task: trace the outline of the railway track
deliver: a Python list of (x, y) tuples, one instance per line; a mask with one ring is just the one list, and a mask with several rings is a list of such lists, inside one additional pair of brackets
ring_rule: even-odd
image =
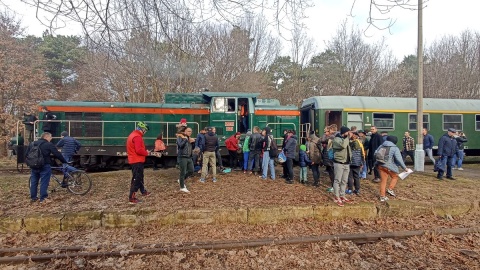
[[(57, 259), (82, 258), (91, 259), (102, 257), (124, 257), (136, 255), (155, 255), (176, 252), (194, 251), (201, 250), (240, 249), (279, 245), (294, 245), (314, 243), (329, 241), (351, 241), (357, 244), (373, 243), (382, 239), (403, 239), (416, 236), (429, 235), (435, 236), (440, 235), (463, 235), (471, 233), (480, 233), (480, 227), (473, 227), (469, 228), (456, 228), (429, 230), (399, 231), (391, 232), (329, 235), (315, 236), (303, 236), (280, 239), (274, 238), (267, 238), (236, 241), (189, 242), (181, 243), (137, 244), (132, 246), (128, 249), (125, 245), (118, 245), (98, 246), (94, 247), (88, 246), (41, 247), (31, 248), (4, 248), (0, 249), (0, 264), (18, 264), (32, 262), (42, 262)], [(475, 258), (480, 255), (467, 249), (462, 252), (471, 257)]]

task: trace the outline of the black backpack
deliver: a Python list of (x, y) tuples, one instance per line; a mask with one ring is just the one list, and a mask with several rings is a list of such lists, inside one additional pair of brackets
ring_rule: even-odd
[(270, 158), (276, 158), (278, 154), (278, 147), (276, 143), (274, 138), (272, 136), (268, 136), (269, 140), (270, 138), (271, 140), (270, 146), (269, 153)]
[(32, 141), (30, 150), (28, 154), (25, 158), (25, 162), (29, 167), (33, 169), (37, 169), (42, 168), (45, 164), (45, 162), (42, 151), (41, 151), (40, 147), (43, 143), (43, 142), (36, 145), (35, 145)]

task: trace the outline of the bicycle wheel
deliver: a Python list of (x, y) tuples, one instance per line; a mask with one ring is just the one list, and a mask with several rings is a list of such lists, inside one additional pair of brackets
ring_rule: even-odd
[(72, 193), (76, 195), (84, 195), (89, 192), (92, 186), (92, 182), (90, 178), (85, 172), (81, 171), (74, 171), (69, 174), (68, 180), (68, 184), (67, 189)]

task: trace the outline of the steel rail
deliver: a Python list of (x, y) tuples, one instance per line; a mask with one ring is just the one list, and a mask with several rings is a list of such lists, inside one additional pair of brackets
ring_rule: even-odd
[[(314, 236), (306, 236), (281, 239), (265, 238), (263, 239), (208, 242), (196, 242), (184, 243), (180, 245), (177, 243), (135, 245), (132, 250), (109, 251), (81, 252), (24, 256), (4, 257), (0, 257), (0, 264), (15, 264), (33, 262), (49, 261), (53, 259), (61, 259), (76, 258), (80, 257), (89, 259), (101, 257), (122, 257), (136, 255), (149, 255), (162, 254), (179, 251), (213, 250), (226, 249), (235, 249), (252, 248), (271, 245), (287, 245), (304, 244), (329, 241), (351, 241), (357, 244), (371, 243), (383, 239), (391, 238), (396, 239), (400, 239), (431, 234), (432, 235), (461, 235), (480, 232), (480, 227), (473, 227), (469, 228), (458, 228), (427, 230), (388, 232), (371, 233), (349, 234)], [(78, 246), (76, 247), (50, 248), (24, 248), (0, 249), (0, 254), (16, 252), (36, 251), (45, 252), (56, 252), (60, 250), (67, 251), (78, 251), (92, 248)]]

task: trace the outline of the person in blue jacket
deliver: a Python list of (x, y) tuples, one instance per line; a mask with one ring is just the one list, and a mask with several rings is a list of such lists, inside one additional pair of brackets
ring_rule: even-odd
[[(443, 169), (446, 165), (447, 170), (446, 175), (447, 179), (454, 180), (452, 173), (453, 159), (457, 152), (458, 148), (457, 142), (454, 136), (456, 135), (456, 130), (453, 128), (449, 128), (446, 133), (440, 139), (438, 145), (438, 158), (443, 162)], [(438, 170), (437, 179), (441, 180), (443, 179), (444, 171), (442, 170)]]

